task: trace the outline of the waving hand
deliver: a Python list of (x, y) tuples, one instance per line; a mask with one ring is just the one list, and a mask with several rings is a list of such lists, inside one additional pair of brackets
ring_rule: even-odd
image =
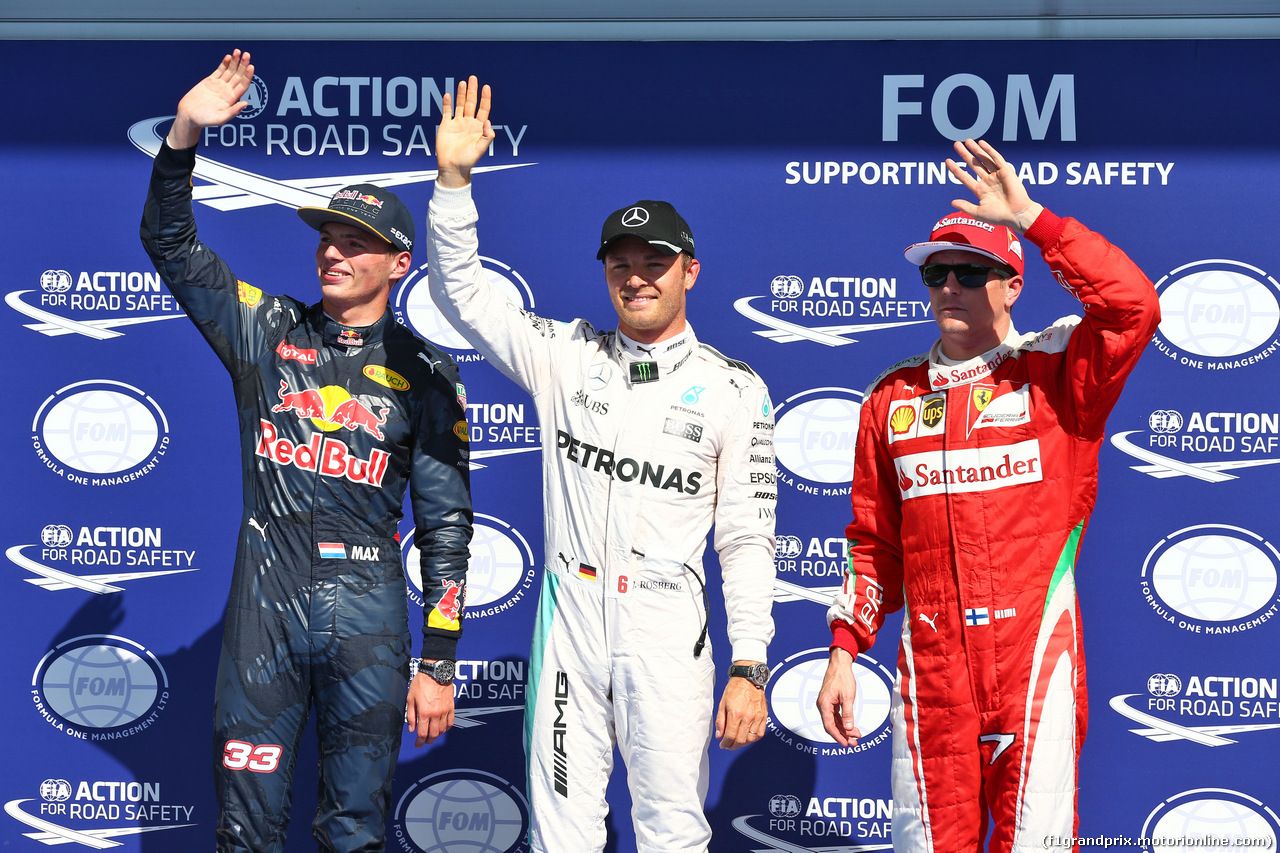
[(469, 183), (471, 169), (487, 151), (495, 136), (489, 117), (491, 102), (491, 88), (486, 84), (482, 89), (474, 75), (459, 83), (456, 102), (446, 92), (442, 102), (442, 118), (437, 132), (436, 149), (438, 168), (438, 182), (446, 188), (459, 188)]

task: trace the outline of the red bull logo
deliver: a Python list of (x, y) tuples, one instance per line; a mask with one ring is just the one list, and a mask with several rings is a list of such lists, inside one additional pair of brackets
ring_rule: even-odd
[(300, 418), (309, 418), (326, 420), (325, 402), (319, 391), (315, 389), (306, 389), (296, 392), (290, 392), (288, 382), (282, 379), (279, 396), (282, 402), (272, 408), (272, 412), (294, 412)]
[(353, 190), (341, 190), (333, 195), (332, 201), (358, 201), (379, 208), (383, 207), (383, 201), (370, 194), (357, 192)]
[(429, 627), (457, 630), (461, 627), (459, 618), (463, 608), (463, 583), (458, 581), (444, 580), (442, 584), (444, 588), (444, 594), (439, 602), (433, 609), (428, 618)]
[(354, 397), (344, 401), (338, 405), (328, 420), (352, 430), (362, 429), (378, 440), (382, 440), (384, 436), (380, 428), (385, 422), (389, 408), (382, 408), (378, 415), (374, 415), (371, 409)]
[(336, 438), (316, 432), (307, 444), (298, 444), (279, 436), (275, 424), (260, 418), (261, 436), (254, 453), (279, 465), (291, 466), (303, 471), (312, 471), (324, 476), (345, 479), (353, 483), (379, 487), (388, 467), (390, 455), (386, 451), (373, 449), (368, 459), (361, 459), (353, 453), (346, 443)]
[(322, 389), (306, 389), (291, 392), (287, 381), (282, 380), (278, 394), (281, 402), (271, 409), (275, 413), (292, 412), (300, 418), (308, 418), (318, 422), (317, 426), (328, 431), (341, 427), (351, 430), (362, 429), (377, 440), (384, 440), (384, 434), (380, 427), (386, 423), (389, 408), (382, 407), (376, 416), (371, 408), (356, 398), (348, 397), (334, 405), (332, 413), (328, 412), (328, 404), (325, 392), (332, 398), (334, 390), (341, 391), (333, 386)]

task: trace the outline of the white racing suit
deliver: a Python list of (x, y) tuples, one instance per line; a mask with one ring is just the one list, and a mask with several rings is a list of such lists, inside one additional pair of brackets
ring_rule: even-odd
[(773, 414), (767, 388), (749, 368), (697, 342), (691, 329), (662, 355), (646, 362), (627, 351), (617, 333), (596, 331), (587, 321), (560, 322), (539, 317), (513, 304), (488, 281), (477, 256), (476, 214), (469, 189), (436, 188), (429, 212), (432, 297), (457, 330), (493, 364), (533, 397), (542, 429), (545, 572), (532, 646), (525, 722), (534, 851), (599, 851), (605, 843), (605, 794), (615, 742), (628, 769), (638, 851), (705, 851), (711, 834), (702, 809), (708, 782), (708, 751), (713, 711), (714, 666), (707, 631), (702, 556), (711, 525), (720, 559), (733, 659), (764, 661), (774, 627), (771, 619), (776, 478), (772, 444)]

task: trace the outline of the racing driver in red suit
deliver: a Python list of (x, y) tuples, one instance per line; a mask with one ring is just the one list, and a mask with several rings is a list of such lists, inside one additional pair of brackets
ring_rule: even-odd
[[(992, 820), (991, 851), (1042, 850), (1045, 836), (1075, 837), (1077, 760), (1086, 722), (1085, 673), (1074, 574), (1077, 553), (1096, 495), (1098, 456), (1107, 417), (1159, 321), (1159, 304), (1152, 283), (1124, 253), (1075, 220), (1060, 218), (1029, 198), (1014, 169), (990, 144), (968, 140), (954, 146), (964, 165), (948, 159), (948, 169), (978, 200), (951, 202), (960, 211), (935, 224), (930, 240), (907, 248), (906, 258), (920, 267), (941, 337), (928, 353), (896, 363), (871, 385), (861, 409), (852, 492), (853, 522), (848, 526), (849, 562), (842, 589), (827, 614), (834, 640), (818, 703), (827, 732), (843, 746), (856, 741), (854, 656), (869, 649), (886, 614), (905, 606), (892, 711), (893, 848), (933, 853), (981, 850)], [(1057, 281), (1083, 304), (1084, 318), (1066, 317), (1039, 333), (1018, 334), (1009, 314), (1023, 287), (1023, 248), (1014, 231), (1039, 248)]]

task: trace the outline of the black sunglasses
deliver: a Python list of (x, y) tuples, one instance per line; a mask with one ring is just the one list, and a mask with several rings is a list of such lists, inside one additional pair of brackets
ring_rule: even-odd
[(973, 263), (959, 264), (927, 263), (919, 267), (923, 283), (930, 288), (941, 287), (945, 285), (949, 274), (954, 273), (960, 285), (965, 288), (975, 289), (985, 287), (989, 279), (990, 273), (995, 272), (1002, 278), (1012, 277), (1013, 272), (1004, 268)]

